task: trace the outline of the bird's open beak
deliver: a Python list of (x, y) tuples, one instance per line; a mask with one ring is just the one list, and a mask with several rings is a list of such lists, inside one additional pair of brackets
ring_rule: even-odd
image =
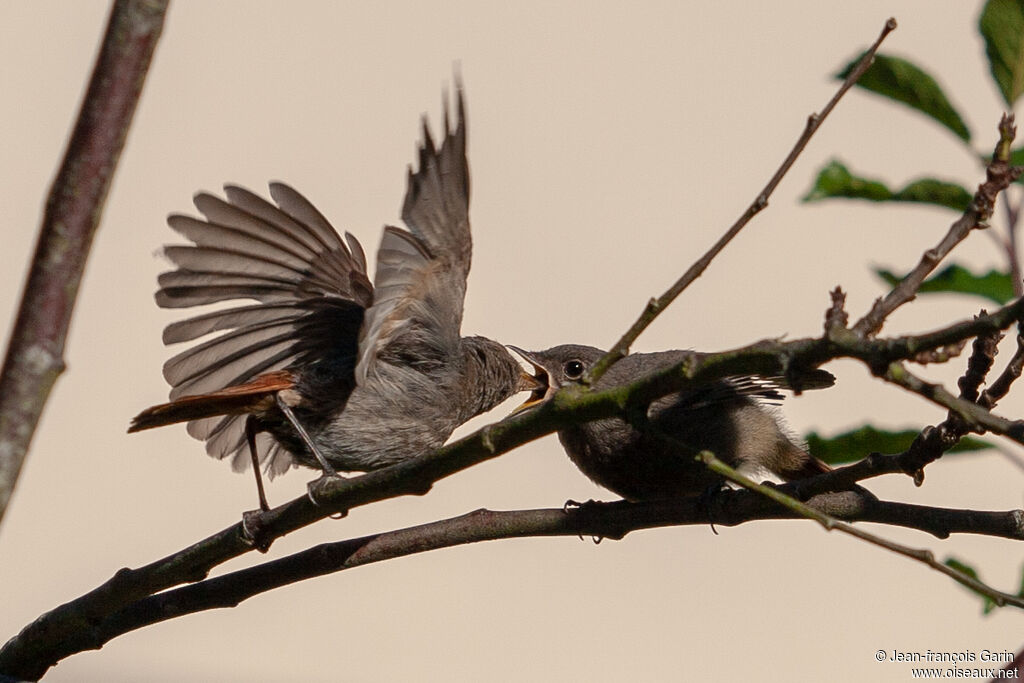
[(530, 395), (526, 401), (512, 411), (511, 415), (519, 414), (543, 402), (555, 393), (556, 389), (551, 386), (548, 373), (529, 353), (515, 346), (508, 345), (506, 346), (527, 361), (533, 367), (535, 374), (532, 376), (522, 372), (519, 386), (521, 391), (531, 391)]
[(534, 392), (536, 391), (546, 389), (546, 384), (540, 381), (536, 376), (521, 372), (517, 386), (517, 392), (526, 391)]

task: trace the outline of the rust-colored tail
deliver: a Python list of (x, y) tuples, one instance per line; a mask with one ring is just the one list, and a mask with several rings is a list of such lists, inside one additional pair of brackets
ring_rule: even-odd
[(260, 375), (249, 382), (206, 394), (181, 397), (173, 401), (148, 408), (134, 417), (128, 429), (129, 433), (171, 424), (222, 415), (241, 414), (248, 413), (265, 406), (277, 391), (293, 388), (294, 384), (294, 377), (289, 371), (281, 370)]

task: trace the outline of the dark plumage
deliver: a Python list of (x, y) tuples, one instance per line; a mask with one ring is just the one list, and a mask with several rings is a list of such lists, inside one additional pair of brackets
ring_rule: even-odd
[[(172, 357), (163, 367), (172, 402), (145, 410), (133, 420), (129, 432), (187, 420), (189, 434), (205, 441), (209, 455), (230, 458), (238, 471), (259, 460), (272, 476), (296, 465), (360, 472), (393, 464), (440, 447), (458, 425), (534, 384), (501, 344), (482, 337), (460, 337), (463, 302), (472, 249), (468, 212), (469, 186), (464, 105), (460, 86), (456, 95), (457, 119), (452, 130), (446, 101), (443, 145), (436, 149), (425, 120), (417, 170), (410, 169), (402, 217), (409, 230), (387, 226), (381, 239), (374, 282), (369, 281), (363, 249), (350, 233), (343, 240), (311, 203), (285, 184), (271, 183), (270, 194), (277, 206), (240, 187), (226, 186), (226, 201), (206, 193), (195, 196), (195, 204), (206, 220), (173, 214), (167, 222), (193, 244), (164, 249), (176, 269), (160, 275), (156, 302), (163, 308), (184, 308), (240, 299), (256, 302), (218, 310), (168, 325), (164, 332), (164, 343), (192, 342), (210, 334), (221, 333)], [(300, 435), (295, 422), (306, 430), (313, 448)]]
[[(699, 452), (706, 449), (731, 466), (767, 470), (787, 480), (806, 478), (829, 470), (828, 466), (810, 455), (788, 432), (768, 404), (782, 399), (783, 378), (731, 377), (653, 401), (647, 413), (653, 428), (674, 439), (672, 444), (652, 433), (639, 431), (620, 418), (608, 418), (569, 427), (558, 432), (559, 438), (571, 460), (594, 482), (630, 500), (650, 500), (698, 494), (722, 483), (721, 478), (694, 459)], [(534, 393), (535, 402), (540, 402), (566, 384), (575, 383), (605, 352), (589, 346), (565, 345), (538, 352), (526, 352), (515, 349), (536, 367), (536, 378), (547, 386)], [(681, 361), (686, 351), (631, 354), (615, 364), (593, 385), (595, 390), (624, 385)], [(832, 374), (817, 369), (801, 377), (802, 389), (824, 388), (835, 383)]]

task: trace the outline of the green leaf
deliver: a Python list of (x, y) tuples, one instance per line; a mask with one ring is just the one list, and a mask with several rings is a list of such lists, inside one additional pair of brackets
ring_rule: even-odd
[(913, 182), (893, 194), (893, 199), (897, 201), (928, 203), (946, 207), (959, 212), (966, 211), (974, 197), (964, 188), (956, 184), (929, 178), (925, 178)]
[[(952, 264), (922, 283), (918, 291), (922, 293), (959, 293), (978, 296), (1002, 305), (1015, 298), (1012, 279), (1009, 273), (998, 271), (994, 269), (983, 275), (976, 275), (960, 265)], [(897, 284), (904, 278), (886, 269), (877, 268), (874, 272), (892, 287)]]
[[(857, 461), (874, 452), (894, 454), (907, 450), (919, 433), (919, 430), (904, 430), (898, 431), (882, 430), (868, 424), (830, 437), (822, 437), (816, 432), (808, 433), (805, 438), (811, 454), (829, 464), (835, 465)], [(993, 448), (992, 444), (980, 439), (965, 437), (947, 453), (978, 451)]]
[[(969, 142), (971, 135), (966, 125), (933, 77), (909, 61), (899, 58), (878, 54), (874, 61), (857, 82), (858, 86), (907, 105), (934, 119), (951, 131), (965, 142)], [(836, 75), (836, 79), (845, 79), (862, 57), (863, 52)]]
[[(1011, 151), (1009, 162), (1011, 166), (1024, 166), (1024, 146)], [(990, 158), (991, 157), (986, 157), (986, 164)]]
[(1024, 2), (1020, 0), (988, 0), (979, 19), (979, 30), (984, 39), (991, 72), (1010, 110), (1024, 90)]
[(837, 197), (865, 199), (875, 201), (883, 201), (891, 199), (893, 194), (883, 183), (859, 177), (852, 175), (843, 164), (836, 160), (833, 160), (820, 171), (813, 187), (802, 199), (807, 202)]
[[(951, 556), (945, 559), (943, 563), (944, 565), (969, 577), (980, 581), (978, 571), (971, 566)], [(996, 606), (995, 602), (991, 597), (982, 594), (966, 586), (962, 586), (972, 593), (980, 597), (983, 603), (983, 614), (989, 614)]]
[(802, 199), (806, 202), (819, 201), (828, 198), (842, 198), (861, 199), (873, 201), (894, 201), (932, 204), (962, 212), (968, 208), (973, 196), (964, 188), (958, 184), (927, 178), (914, 181), (898, 191), (893, 191), (880, 181), (853, 175), (840, 161), (832, 160), (819, 173), (814, 185)]

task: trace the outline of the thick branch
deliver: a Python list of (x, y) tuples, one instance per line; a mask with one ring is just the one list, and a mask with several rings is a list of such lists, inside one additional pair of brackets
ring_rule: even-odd
[(61, 166), (48, 197), (36, 249), (0, 377), (0, 521), (6, 509), (39, 418), (54, 383), (64, 368), (63, 356), (65, 340), (87, 256), (157, 41), (160, 35), (167, 6), (166, 0), (117, 0), (112, 9), (104, 41)]
[[(480, 541), (537, 536), (585, 536), (620, 539), (634, 530), (685, 524), (731, 526), (757, 519), (794, 519), (802, 516), (752, 492), (725, 490), (710, 508), (696, 498), (648, 503), (588, 503), (579, 508), (508, 511), (479, 510), (461, 516), (414, 527), (314, 547), (289, 556), (139, 600), (63, 640), (58, 650), (48, 652), (45, 659), (19, 658), (17, 667), (3, 671), (31, 678), (41, 676), (54, 662), (78, 651), (99, 648), (114, 637), (157, 622), (208, 609), (232, 607), (255, 595), (306, 579), (403, 556)], [(808, 502), (813, 511), (838, 518), (888, 523), (923, 530), (940, 537), (967, 532), (1024, 540), (1024, 511), (988, 512), (934, 508), (873, 500), (849, 492), (817, 497)]]

